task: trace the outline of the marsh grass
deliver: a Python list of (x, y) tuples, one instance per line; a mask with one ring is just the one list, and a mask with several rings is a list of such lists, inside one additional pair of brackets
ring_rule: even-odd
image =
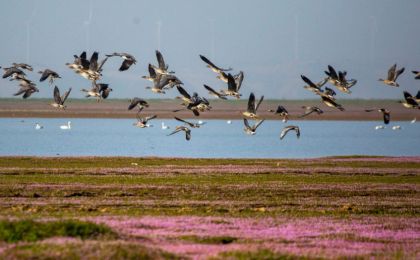
[(83, 239), (96, 239), (101, 237), (104, 238), (116, 238), (116, 233), (106, 226), (92, 223), (71, 220), (48, 222), (37, 222), (30, 220), (10, 221), (2, 220), (0, 223), (0, 240), (11, 243), (14, 243), (19, 241), (32, 242), (52, 237), (73, 237)]
[(11, 248), (0, 254), (0, 258), (5, 259), (101, 259), (105, 260), (134, 259), (143, 259), (147, 260), (162, 259), (184, 259), (174, 254), (157, 249), (153, 249), (148, 247), (137, 244), (132, 244), (124, 242), (102, 242), (90, 241), (87, 243), (83, 243), (77, 242), (60, 244), (46, 243), (34, 243), (23, 245), (18, 245), (15, 247)]

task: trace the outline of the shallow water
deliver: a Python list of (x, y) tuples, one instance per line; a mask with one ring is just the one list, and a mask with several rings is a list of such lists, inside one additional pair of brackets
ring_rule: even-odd
[[(155, 127), (141, 129), (133, 126), (135, 119), (70, 119), (72, 123), (72, 130), (61, 130), (59, 126), (67, 123), (68, 119), (57, 119), (35, 118), (24, 119), (18, 118), (1, 118), (0, 123), (0, 155), (71, 156), (151, 156), (205, 158), (309, 158), (340, 155), (376, 155), (399, 156), (420, 156), (420, 124), (407, 122), (393, 122), (383, 130), (375, 130), (375, 125), (380, 125), (381, 121), (293, 121), (286, 123), (279, 121), (265, 121), (254, 136), (246, 135), (243, 131), (243, 120), (233, 120), (231, 124), (227, 124), (225, 120), (205, 120), (206, 124), (198, 129), (192, 129), (192, 137), (190, 142), (186, 141), (184, 132), (170, 136), (166, 136), (180, 123), (174, 120), (160, 119), (150, 121)], [(294, 132), (290, 132), (283, 140), (279, 140), (279, 134), (282, 128), (287, 125), (298, 125), (301, 129), (301, 136), (298, 140)], [(34, 130), (36, 121), (45, 127), (41, 130)], [(166, 130), (161, 129), (161, 122), (165, 122), (171, 128)], [(390, 128), (395, 125), (399, 125), (403, 128), (397, 131)]]

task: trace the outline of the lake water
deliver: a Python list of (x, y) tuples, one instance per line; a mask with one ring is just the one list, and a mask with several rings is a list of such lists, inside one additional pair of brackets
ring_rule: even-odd
[[(69, 119), (72, 123), (72, 130), (61, 130), (59, 126), (67, 123), (68, 119), (23, 118), (2, 118), (0, 122), (0, 155), (71, 156), (151, 156), (174, 157), (209, 158), (309, 158), (339, 155), (376, 155), (399, 156), (420, 156), (420, 124), (407, 122), (393, 122), (383, 130), (375, 130), (375, 125), (380, 125), (381, 121), (293, 121), (286, 123), (279, 121), (265, 121), (254, 136), (246, 135), (243, 131), (243, 120), (233, 120), (231, 125), (224, 120), (205, 120), (206, 124), (198, 129), (192, 129), (192, 137), (190, 142), (186, 141), (184, 132), (170, 136), (166, 136), (180, 123), (174, 120), (158, 119), (150, 121), (155, 127), (142, 129), (132, 126), (136, 119)], [(290, 132), (283, 140), (279, 140), (279, 134), (282, 128), (287, 125), (298, 125), (301, 129), (301, 136), (298, 140), (294, 132)], [(40, 131), (34, 128), (36, 121), (45, 127)], [(161, 122), (165, 122), (171, 129), (161, 130)], [(397, 131), (390, 128), (395, 125), (399, 125), (403, 128)]]

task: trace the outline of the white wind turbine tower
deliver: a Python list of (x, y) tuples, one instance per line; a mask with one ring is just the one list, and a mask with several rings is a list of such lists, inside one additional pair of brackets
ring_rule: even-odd
[(211, 57), (213, 61), (215, 58), (215, 25), (214, 27), (215, 23), (215, 20), (211, 19), (210, 21), (211, 29)]
[(371, 66), (374, 66), (375, 52), (376, 39), (377, 25), (377, 21), (375, 16), (370, 16), (371, 24), (370, 32), (371, 36), (369, 56), (370, 58), (370, 62)]
[(86, 50), (89, 54), (90, 40), (90, 26), (93, 14), (93, 6), (92, 0), (90, 0), (89, 3), (89, 13), (88, 20), (85, 20), (84, 22), (86, 37)]
[(157, 49), (160, 50), (161, 46), (161, 32), (162, 22), (160, 19), (157, 23)]
[(30, 27), (33, 19), (36, 13), (36, 8), (33, 8), (31, 15), (27, 21), (26, 22), (26, 63), (29, 63), (30, 61)]
[(299, 58), (299, 18), (297, 14), (294, 16), (295, 28), (295, 32), (294, 39), (295, 37), (294, 46), (294, 57), (296, 62), (298, 62)]

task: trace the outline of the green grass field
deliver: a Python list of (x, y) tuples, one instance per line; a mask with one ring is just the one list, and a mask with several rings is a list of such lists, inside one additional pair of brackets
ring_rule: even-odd
[[(20, 242), (7, 240), (0, 235), (0, 258), (82, 258), (89, 255), (107, 258), (100, 253), (104, 247), (112, 258), (188, 258), (273, 259), (285, 257), (304, 257), (317, 256), (329, 258), (385, 256), (384, 252), (393, 258), (417, 258), (420, 246), (420, 198), (419, 194), (420, 174), (420, 159), (416, 158), (360, 157), (356, 156), (298, 160), (278, 160), (145, 158), (106, 157), (68, 158), (0, 157), (0, 215), (3, 225), (15, 225), (17, 230), (22, 230), (20, 221), (51, 222), (77, 221), (95, 224), (108, 228), (113, 235), (80, 237), (77, 232), (44, 235), (38, 239)], [(326, 247), (329, 243), (338, 245), (332, 248)], [(340, 243), (351, 249), (344, 250)], [(48, 237), (60, 237), (56, 241)], [(77, 248), (82, 245), (82, 250), (78, 253)]]

